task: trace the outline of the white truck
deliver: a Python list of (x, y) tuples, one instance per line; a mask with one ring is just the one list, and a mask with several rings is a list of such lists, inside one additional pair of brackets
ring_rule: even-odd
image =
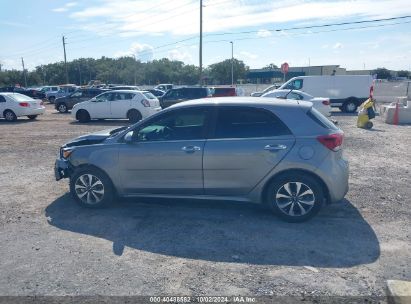
[(300, 76), (292, 78), (281, 86), (280, 89), (293, 89), (303, 91), (311, 95), (325, 97), (329, 98), (332, 107), (339, 107), (341, 111), (351, 113), (355, 112), (358, 106), (369, 97), (371, 88), (373, 85), (373, 79), (371, 75), (336, 75), (334, 76)]

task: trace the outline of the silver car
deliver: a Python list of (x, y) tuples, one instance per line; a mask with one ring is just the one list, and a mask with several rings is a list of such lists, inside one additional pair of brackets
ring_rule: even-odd
[(56, 179), (70, 178), (70, 191), (76, 201), (82, 206), (94, 208), (108, 205), (116, 196), (127, 197), (157, 197), (232, 200), (265, 204), (284, 220), (291, 222), (302, 222), (317, 214), (323, 204), (340, 201), (348, 191), (348, 163), (343, 157), (343, 132), (312, 107), (312, 103), (277, 99), (275, 103), (269, 98), (225, 97), (204, 99), (179, 103), (131, 126), (82, 136), (62, 146), (55, 167)]

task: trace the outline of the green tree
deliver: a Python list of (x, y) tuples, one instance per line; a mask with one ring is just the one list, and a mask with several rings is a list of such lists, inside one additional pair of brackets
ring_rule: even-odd
[(378, 68), (374, 70), (373, 69), (372, 74), (377, 74), (377, 79), (386, 79), (391, 78), (391, 74), (389, 70), (385, 68)]
[[(232, 62), (230, 58), (225, 60), (211, 65), (207, 68), (206, 73), (211, 80), (212, 84), (231, 84), (231, 68)], [(244, 79), (248, 71), (249, 67), (245, 65), (243, 61), (234, 58), (233, 62), (233, 66), (234, 82), (236, 83), (238, 79)]]
[(278, 69), (278, 66), (272, 63), (268, 64), (267, 66), (263, 67), (263, 70), (269, 70)]
[(405, 77), (409, 78), (410, 74), (410, 71), (405, 70), (401, 70), (397, 72), (397, 76), (400, 77)]

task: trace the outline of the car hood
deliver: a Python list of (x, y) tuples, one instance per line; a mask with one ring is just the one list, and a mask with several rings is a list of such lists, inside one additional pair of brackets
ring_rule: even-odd
[(120, 132), (126, 129), (128, 127), (115, 127), (117, 128), (112, 128), (103, 130), (96, 132), (84, 135), (83, 135), (72, 140), (63, 145), (63, 147), (73, 147), (78, 146), (91, 145), (98, 144), (102, 142), (112, 135), (116, 133)]

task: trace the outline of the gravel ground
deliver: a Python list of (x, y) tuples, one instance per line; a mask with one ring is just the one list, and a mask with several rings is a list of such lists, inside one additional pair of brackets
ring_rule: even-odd
[(376, 118), (374, 130), (368, 131), (355, 128), (356, 117), (336, 112), (335, 117), (346, 134), (345, 153), (350, 162), (350, 191), (342, 203), (326, 206), (315, 219), (303, 224), (291, 224), (282, 222), (258, 206), (229, 202), (157, 200), (122, 201), (110, 210), (82, 210), (69, 198), (67, 180), (56, 182), (53, 175), (53, 165), (59, 146), (71, 138), (94, 131), (125, 124), (125, 121), (100, 121), (84, 125), (72, 122), (70, 115), (56, 114), (50, 105), (46, 114), (35, 122), (23, 119), (11, 124), (0, 119), (0, 295), (260, 295), (319, 295), (384, 296), (387, 279), (411, 280), (411, 188), (410, 184), (411, 160), (411, 126), (389, 126)]

